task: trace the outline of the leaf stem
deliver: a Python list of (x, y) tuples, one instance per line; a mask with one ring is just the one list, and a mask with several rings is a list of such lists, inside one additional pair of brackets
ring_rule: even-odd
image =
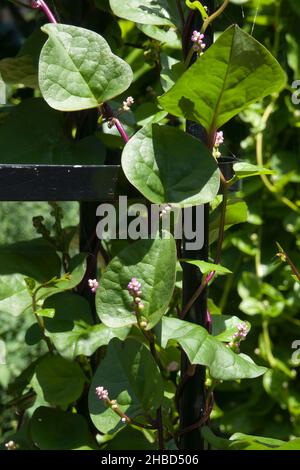
[(58, 23), (54, 15), (44, 0), (32, 0), (31, 4), (33, 9), (38, 9), (42, 10), (47, 17), (50, 23), (56, 24)]
[(47, 345), (48, 349), (51, 354), (53, 354), (54, 350), (53, 346), (49, 338), (46, 336), (45, 331), (44, 323), (41, 317), (37, 314), (36, 295), (37, 291), (33, 293), (32, 298), (32, 306), (33, 312), (41, 332), (43, 338)]
[(209, 25), (219, 16), (221, 15), (228, 5), (229, 4), (229, 0), (224, 0), (223, 4), (220, 6), (218, 10), (217, 10), (204, 21), (201, 29), (201, 33), (204, 34)]
[(119, 119), (115, 116), (114, 112), (108, 103), (102, 103), (104, 104), (100, 107), (100, 111), (103, 116), (108, 120), (111, 125), (115, 125), (120, 135), (126, 144), (129, 140), (129, 137)]

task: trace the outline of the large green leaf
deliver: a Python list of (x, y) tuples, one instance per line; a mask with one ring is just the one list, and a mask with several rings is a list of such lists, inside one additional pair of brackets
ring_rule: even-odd
[(133, 298), (128, 294), (127, 286), (132, 277), (136, 277), (142, 285), (142, 301), (145, 307), (142, 314), (148, 324), (147, 329), (152, 328), (165, 313), (170, 302), (175, 284), (176, 266), (176, 247), (174, 239), (169, 238), (150, 240), (140, 240), (132, 244), (120, 252), (109, 264), (106, 271), (101, 278), (100, 286), (96, 295), (96, 308), (101, 321), (108, 326), (115, 328), (135, 324), (137, 319), (133, 312)]
[(97, 449), (96, 443), (92, 435), (89, 430), (88, 425), (84, 418), (80, 415), (51, 408), (45, 407), (39, 407), (34, 413), (30, 422), (30, 430), (32, 438), (36, 446), (41, 450), (86, 450)]
[(246, 378), (254, 378), (260, 376), (266, 372), (266, 368), (258, 366), (247, 356), (234, 353), (220, 341), (211, 336), (204, 327), (174, 318), (163, 317), (162, 321), (161, 340), (163, 348), (167, 346), (169, 340), (176, 340), (181, 346), (187, 355), (191, 363), (203, 365), (208, 367), (212, 376), (217, 379), (228, 380), (232, 380)]
[(55, 310), (55, 315), (52, 319), (47, 318), (44, 320), (47, 333), (56, 348), (63, 357), (67, 359), (74, 359), (80, 355), (90, 356), (100, 347), (109, 343), (111, 339), (116, 337), (124, 341), (130, 330), (130, 327), (112, 329), (103, 324), (92, 325), (93, 320), (92, 318), (90, 306), (86, 299), (74, 293), (61, 293), (48, 298), (44, 304), (45, 308), (51, 308)]
[(119, 0), (110, 0), (110, 6), (114, 13), (121, 18), (127, 19), (137, 23), (155, 25), (170, 25), (178, 23), (178, 14), (176, 5), (174, 0), (127, 0), (123, 2)]
[[(32, 98), (25, 100), (13, 108), (0, 126), (0, 132), (1, 150), (0, 163), (31, 164), (101, 164), (105, 161), (106, 151), (101, 141), (94, 136), (89, 136), (78, 141), (72, 141), (70, 137), (66, 134), (66, 128), (65, 115), (52, 109), (41, 99)], [(18, 138), (14, 138), (17, 134)]]
[(160, 372), (149, 350), (142, 344), (132, 339), (128, 339), (123, 343), (117, 340), (113, 340), (110, 344), (105, 358), (98, 368), (92, 381), (89, 393), (89, 408), (92, 421), (98, 430), (104, 433), (113, 432), (122, 425), (120, 417), (110, 408), (107, 407), (97, 396), (95, 392), (96, 387), (101, 386), (108, 390), (110, 400), (116, 399), (122, 411), (127, 414), (131, 419), (145, 414), (155, 416), (156, 409), (162, 404), (163, 396), (163, 384)]
[(127, 63), (113, 54), (107, 42), (98, 34), (93, 31), (69, 25), (57, 24), (47, 24), (41, 29), (50, 36), (41, 53), (39, 67), (39, 80), (40, 88), (44, 98), (51, 107), (61, 111), (73, 111), (97, 107), (102, 103), (115, 97), (124, 92), (129, 86), (133, 77), (131, 69)]
[(47, 355), (37, 364), (34, 376), (31, 380), (31, 384), (37, 395), (50, 404), (65, 406), (77, 400), (81, 395), (85, 381), (85, 377), (80, 367), (77, 363), (69, 361), (59, 356)]
[(285, 84), (285, 75), (279, 64), (266, 48), (245, 32), (240, 29), (237, 25), (233, 25), (225, 31), (213, 45), (182, 75), (174, 86), (159, 99), (160, 104), (171, 114), (196, 121), (203, 125), (210, 135), (250, 104), (272, 93), (279, 91)]
[(0, 245), (0, 260), (1, 258), (0, 274), (6, 274), (20, 273), (35, 279), (40, 282), (44, 282), (47, 281), (53, 277), (59, 275), (61, 267), (61, 261), (55, 250), (54, 246), (47, 241), (41, 238), (23, 241), (8, 245)]
[(208, 150), (200, 141), (178, 129), (173, 127), (151, 124), (146, 126), (134, 135), (126, 145), (122, 155), (122, 166), (128, 180), (148, 199), (154, 203), (169, 203), (185, 205), (196, 205), (211, 202), (218, 193), (220, 181), (219, 171), (215, 162)]
[(11, 84), (22, 84), (26, 87), (34, 88), (38, 85), (37, 71), (30, 56), (22, 56), (18, 57), (1, 59), (0, 64), (0, 72), (5, 82)]

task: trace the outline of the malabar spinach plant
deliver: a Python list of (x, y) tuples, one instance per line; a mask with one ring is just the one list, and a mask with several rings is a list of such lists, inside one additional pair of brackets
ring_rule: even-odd
[[(73, 244), (76, 228), (63, 226), (61, 208), (52, 203), (53, 226), (48, 227), (41, 216), (33, 219), (38, 238), (1, 246), (0, 310), (16, 317), (21, 315), (30, 319), (25, 342), (36, 347), (35, 359), (10, 383), (3, 409), (17, 409), (18, 417), (15, 435), (4, 434), (3, 449), (176, 449), (180, 444), (180, 436), (191, 431), (180, 427), (179, 397), (186, 378), (180, 375), (180, 354), (183, 350), (192, 366), (200, 365), (206, 368), (204, 416), (192, 426), (201, 429), (206, 448), (237, 449), (298, 448), (299, 440), (286, 441), (292, 433), (284, 436), (258, 437), (248, 425), (238, 429), (238, 419), (229, 420), (238, 397), (250, 408), (258, 402), (261, 392), (248, 393), (262, 376), (265, 391), (276, 400), (292, 408), (281, 396), (276, 387), (283, 373), (287, 384), (295, 379), (297, 373), (272, 354), (269, 321), (279, 316), (285, 308), (284, 295), (263, 279), (260, 241), (254, 250), (245, 239), (247, 229), (240, 226), (226, 238), (225, 233), (230, 227), (248, 221), (247, 207), (241, 196), (231, 192), (237, 182), (245, 179), (250, 197), (261, 180), (279, 203), (298, 213), (299, 207), (285, 196), (272, 182), (273, 172), (263, 160), (263, 138), (267, 124), (286, 85), (286, 75), (274, 56), (278, 55), (279, 37), (267, 48), (237, 24), (230, 24), (226, 12), (245, 1), (220, 1), (210, 10), (211, 2), (174, 0), (38, 1), (10, 3), (31, 22), (36, 20), (39, 24), (13, 58), (9, 53), (0, 62), (0, 72), (6, 87), (7, 98), (0, 115), (1, 163), (99, 164), (115, 162), (122, 150), (121, 165), (128, 184), (149, 203), (161, 204), (161, 222), (171, 208), (210, 204), (210, 261), (182, 259), (180, 245), (171, 234), (158, 229), (155, 239), (98, 241), (99, 274), (96, 279), (89, 278), (89, 265), (84, 254), (75, 253)], [(234, 177), (227, 179), (219, 163), (227, 143), (226, 129), (232, 123), (235, 130), (238, 115), (246, 122), (252, 122), (251, 139), (243, 144), (246, 149), (256, 144), (257, 161), (238, 161), (233, 165)], [(186, 262), (194, 265), (202, 272), (202, 281), (187, 304), (182, 304), (182, 266)], [(238, 309), (246, 315), (262, 315), (258, 365), (253, 361), (253, 351), (242, 352), (249, 336), (253, 344), (248, 317), (239, 318)], [(206, 293), (208, 285), (210, 294), (206, 327), (187, 321), (187, 313), (198, 298)], [(186, 119), (198, 124), (205, 130), (202, 142), (185, 132)], [(299, 281), (296, 265), (280, 244), (278, 255)], [(208, 47), (209, 30), (217, 20), (220, 27), (216, 42)], [(255, 257), (256, 273), (243, 268), (244, 255)], [(241, 304), (229, 302), (236, 275)], [(231, 392), (228, 416), (221, 409), (222, 395)], [(95, 298), (95, 308), (80, 294), (88, 287)], [(189, 28), (196, 17), (200, 19), (198, 30)], [(259, 215), (252, 211), (252, 223), (259, 225)], [(93, 121), (92, 130), (86, 133), (87, 121)], [(239, 250), (239, 257), (232, 253), (232, 246)]]

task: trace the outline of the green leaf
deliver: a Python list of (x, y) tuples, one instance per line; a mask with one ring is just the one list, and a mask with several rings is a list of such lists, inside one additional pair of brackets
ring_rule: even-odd
[(198, 267), (202, 274), (209, 274), (210, 272), (214, 272), (217, 274), (231, 274), (232, 272), (228, 269), (218, 264), (215, 264), (203, 261), (197, 260), (182, 259), (179, 261), (194, 265)]
[(155, 124), (146, 126), (134, 135), (126, 145), (122, 155), (122, 167), (128, 180), (148, 199), (154, 203), (170, 203), (184, 205), (198, 205), (212, 201), (218, 192), (220, 183), (219, 172), (216, 163), (205, 146), (200, 141), (178, 129), (171, 127)]
[(36, 296), (37, 300), (45, 299), (55, 294), (65, 291), (73, 289), (81, 282), (85, 274), (86, 270), (86, 254), (80, 253), (71, 258), (69, 265), (69, 272), (61, 276), (63, 277), (54, 278), (53, 282), (49, 283), (49, 286), (41, 288), (38, 292)]
[(120, 17), (137, 23), (155, 25), (170, 25), (178, 23), (178, 15), (176, 5), (173, 0), (128, 0), (125, 2), (120, 2), (120, 0), (110, 0), (110, 5), (115, 15)]
[(60, 354), (67, 359), (74, 359), (80, 355), (90, 356), (100, 347), (108, 344), (115, 337), (124, 341), (130, 331), (130, 327), (112, 329), (103, 324), (92, 325), (93, 320), (89, 303), (85, 298), (73, 293), (61, 293), (48, 298), (44, 304), (48, 308), (54, 309), (56, 315), (51, 319), (45, 319), (45, 327), (47, 334)]
[(237, 180), (258, 175), (275, 174), (276, 172), (260, 166), (249, 164), (251, 163), (244, 162), (235, 163), (233, 167), (235, 175), (234, 179)]
[(39, 407), (34, 413), (30, 422), (30, 427), (31, 435), (35, 445), (41, 450), (88, 450), (97, 449), (97, 446), (92, 435), (89, 430), (88, 425), (84, 418), (80, 415), (51, 408), (45, 407)]
[(0, 72), (4, 81), (10, 84), (23, 84), (25, 87), (36, 88), (38, 84), (37, 71), (30, 56), (21, 56), (19, 57), (2, 59), (0, 62)]
[(77, 400), (81, 395), (85, 381), (85, 377), (80, 367), (77, 363), (69, 361), (59, 356), (47, 355), (37, 364), (34, 376), (31, 381), (31, 384), (37, 395), (50, 404), (64, 406), (68, 405)]
[(47, 24), (41, 29), (50, 36), (41, 52), (39, 67), (39, 80), (40, 88), (44, 98), (51, 107), (61, 111), (73, 111), (97, 107), (103, 103), (123, 93), (129, 86), (133, 77), (131, 69), (127, 63), (113, 54), (107, 42), (98, 34), (93, 31), (69, 25), (57, 24)]
[(31, 302), (31, 299), (23, 276), (18, 274), (12, 275), (6, 275), (0, 276), (0, 311), (9, 313), (10, 315), (17, 316), (21, 314)]
[(6, 347), (5, 340), (4, 342), (1, 338), (0, 341), (0, 365), (6, 364)]
[(41, 238), (23, 241), (8, 245), (0, 245), (0, 255), (1, 259), (0, 274), (8, 274), (21, 273), (40, 282), (44, 282), (57, 275), (60, 273), (61, 265), (60, 259), (56, 252), (54, 246), (47, 241)]
[(36, 311), (36, 315), (48, 318), (53, 318), (55, 314), (55, 309), (51, 308), (46, 308), (48, 309), (43, 308)]
[(157, 450), (157, 443), (150, 443), (146, 438), (143, 432), (132, 427), (127, 427), (121, 431), (117, 433), (115, 437), (109, 441), (107, 445), (105, 445), (105, 451), (136, 450)]
[[(216, 337), (219, 341), (226, 342), (231, 342), (234, 333), (238, 332), (237, 325), (238, 325), (244, 322), (236, 316), (222, 315), (212, 315), (212, 335)], [(246, 322), (250, 331), (250, 323)]]
[(161, 335), (162, 347), (166, 347), (169, 340), (176, 340), (181, 346), (187, 355), (191, 363), (203, 365), (208, 367), (212, 376), (217, 379), (228, 380), (232, 380), (246, 378), (254, 378), (263, 375), (268, 369), (258, 366), (247, 356), (235, 354), (220, 341), (210, 335), (205, 328), (191, 323), (173, 318), (164, 317), (162, 320), (162, 330)]
[[(248, 209), (246, 203), (242, 201), (235, 199), (230, 199), (227, 205), (225, 217), (225, 230), (228, 230), (231, 226), (245, 222), (248, 220)], [(212, 213), (209, 228), (209, 240), (210, 244), (217, 240), (219, 233), (220, 219), (221, 215), (220, 210), (220, 206)]]
[[(1, 156), (1, 163), (28, 164), (103, 164), (106, 156), (106, 151), (104, 145), (94, 136), (89, 136), (78, 141), (74, 141), (66, 133), (66, 128), (65, 115), (50, 108), (43, 99), (30, 98), (25, 100), (13, 108), (0, 126)], [(14, 138), (18, 134), (18, 139)]]
[(100, 285), (96, 295), (96, 304), (97, 312), (102, 322), (108, 326), (115, 328), (135, 324), (137, 319), (133, 312), (133, 298), (128, 294), (127, 286), (131, 279), (135, 276), (142, 285), (142, 293), (141, 298), (145, 307), (141, 314), (148, 324), (147, 329), (150, 329), (159, 322), (160, 318), (165, 314), (172, 296), (175, 284), (176, 268), (176, 247), (174, 239), (171, 238), (140, 240), (132, 244), (120, 252), (109, 264), (101, 279)]
[(276, 439), (265, 437), (249, 435), (241, 433), (234, 433), (229, 440), (216, 436), (211, 430), (211, 429), (206, 426), (201, 431), (204, 438), (208, 443), (212, 445), (214, 449), (227, 450), (280, 450), (281, 446), (288, 445), (283, 441)]
[(159, 101), (163, 108), (175, 116), (182, 116), (193, 121), (199, 122), (211, 134), (252, 103), (280, 90), (284, 86), (286, 79), (285, 75), (279, 64), (266, 48), (245, 32), (240, 29), (237, 25), (233, 25), (224, 32), (218, 39), (179, 79), (172, 89), (162, 96)]
[(97, 429), (103, 433), (113, 433), (122, 426), (121, 419), (112, 409), (107, 407), (96, 395), (95, 391), (96, 387), (101, 386), (108, 390), (110, 399), (116, 399), (119, 405), (121, 410), (131, 418), (138, 418), (141, 420), (144, 414), (155, 416), (156, 409), (162, 404), (163, 398), (163, 384), (160, 372), (149, 350), (142, 344), (133, 340), (129, 339), (122, 343), (117, 340), (113, 340), (109, 345), (106, 356), (98, 368), (92, 381), (89, 393), (89, 405), (90, 415), (93, 422)]

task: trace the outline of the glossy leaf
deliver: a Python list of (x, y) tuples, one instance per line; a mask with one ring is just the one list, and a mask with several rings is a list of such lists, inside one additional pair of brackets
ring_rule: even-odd
[(39, 67), (39, 80), (40, 88), (44, 98), (51, 107), (61, 111), (73, 111), (97, 107), (103, 103), (123, 93), (129, 86), (132, 80), (132, 71), (128, 64), (112, 53), (110, 47), (103, 37), (92, 31), (74, 26), (59, 24), (47, 24), (41, 28), (49, 37), (41, 52)]
[[(230, 342), (232, 339), (234, 334), (238, 332), (237, 326), (242, 323), (242, 320), (235, 316), (223, 315), (212, 315), (212, 335), (216, 337), (219, 341), (226, 342)], [(246, 321), (249, 331), (251, 326), (249, 322)]]
[(41, 450), (87, 450), (98, 449), (96, 443), (89, 429), (86, 421), (81, 415), (56, 409), (44, 407), (39, 407), (34, 413), (30, 423), (30, 432), (35, 445)]
[(237, 26), (233, 25), (225, 31), (211, 47), (185, 72), (168, 92), (159, 99), (160, 104), (170, 113), (176, 116), (181, 116), (200, 123), (205, 127), (209, 134), (211, 134), (252, 103), (283, 88), (286, 80), (285, 75), (279, 64), (266, 48)]
[(166, 317), (162, 319), (162, 329), (161, 338), (163, 348), (167, 345), (169, 340), (176, 340), (181, 346), (187, 355), (192, 364), (200, 364), (208, 367), (212, 376), (217, 379), (226, 380), (232, 380), (246, 378), (254, 378), (262, 375), (268, 370), (264, 367), (258, 366), (248, 357), (244, 355), (238, 355), (233, 352), (222, 343), (209, 334), (205, 328), (191, 323), (173, 318)]
[[(31, 98), (25, 100), (19, 105), (14, 107), (9, 113), (4, 121), (0, 126), (1, 154), (1, 163), (12, 164), (101, 164), (105, 162), (106, 151), (102, 143), (94, 136), (89, 136), (78, 141), (74, 141), (66, 135), (66, 128), (65, 115), (50, 108), (42, 99)], [(14, 139), (17, 134), (19, 139)]]
[(145, 307), (141, 314), (148, 324), (147, 329), (152, 328), (166, 312), (172, 295), (175, 284), (176, 264), (176, 248), (174, 238), (140, 240), (130, 245), (113, 258), (102, 277), (96, 296), (96, 304), (97, 312), (102, 322), (108, 326), (114, 328), (135, 324), (137, 319), (133, 312), (133, 300), (126, 287), (132, 278), (136, 277), (142, 285), (142, 301)]
[(122, 167), (128, 180), (148, 199), (154, 203), (170, 203), (182, 205), (198, 205), (212, 201), (218, 192), (220, 183), (219, 171), (214, 160), (207, 149), (200, 141), (176, 128), (149, 124), (142, 129), (128, 142), (123, 151), (122, 158)]
[(77, 400), (81, 395), (85, 381), (85, 377), (80, 367), (77, 363), (68, 361), (59, 356), (55, 356), (47, 355), (37, 364), (34, 375), (31, 381), (31, 384), (37, 395), (47, 402), (54, 405), (66, 406)]
[(74, 293), (61, 293), (48, 298), (44, 304), (47, 308), (54, 309), (56, 315), (51, 319), (45, 319), (45, 327), (48, 335), (59, 352), (65, 359), (74, 359), (80, 355), (90, 356), (100, 347), (108, 344), (110, 340), (116, 337), (124, 341), (130, 331), (130, 327), (124, 328), (110, 328), (103, 324), (93, 325), (93, 321), (90, 306), (86, 299)]
[(110, 0), (110, 4), (111, 8), (116, 15), (122, 18), (138, 23), (152, 25), (171, 25), (178, 22), (178, 15), (175, 3), (171, 0), (128, 0), (125, 2), (121, 2), (118, 0)]
[(275, 172), (269, 169), (260, 166), (249, 164), (251, 163), (244, 162), (234, 163), (233, 169), (235, 174), (235, 179), (238, 179), (237, 180), (253, 176), (260, 175), (274, 174)]
[(142, 416), (146, 413), (155, 416), (156, 409), (162, 404), (163, 396), (163, 384), (160, 372), (149, 350), (142, 344), (130, 338), (123, 343), (117, 340), (113, 340), (109, 345), (106, 356), (98, 368), (92, 381), (89, 393), (89, 407), (91, 419), (98, 430), (104, 433), (112, 433), (124, 425), (121, 421), (121, 419), (112, 409), (107, 407), (96, 395), (95, 391), (96, 387), (101, 386), (108, 390), (110, 399), (116, 399), (122, 411), (130, 417), (142, 420)]
[(182, 259), (179, 261), (184, 262), (198, 267), (202, 274), (207, 274), (211, 272), (215, 272), (217, 274), (230, 274), (231, 272), (230, 270), (218, 264), (211, 263), (203, 261), (197, 260)]

